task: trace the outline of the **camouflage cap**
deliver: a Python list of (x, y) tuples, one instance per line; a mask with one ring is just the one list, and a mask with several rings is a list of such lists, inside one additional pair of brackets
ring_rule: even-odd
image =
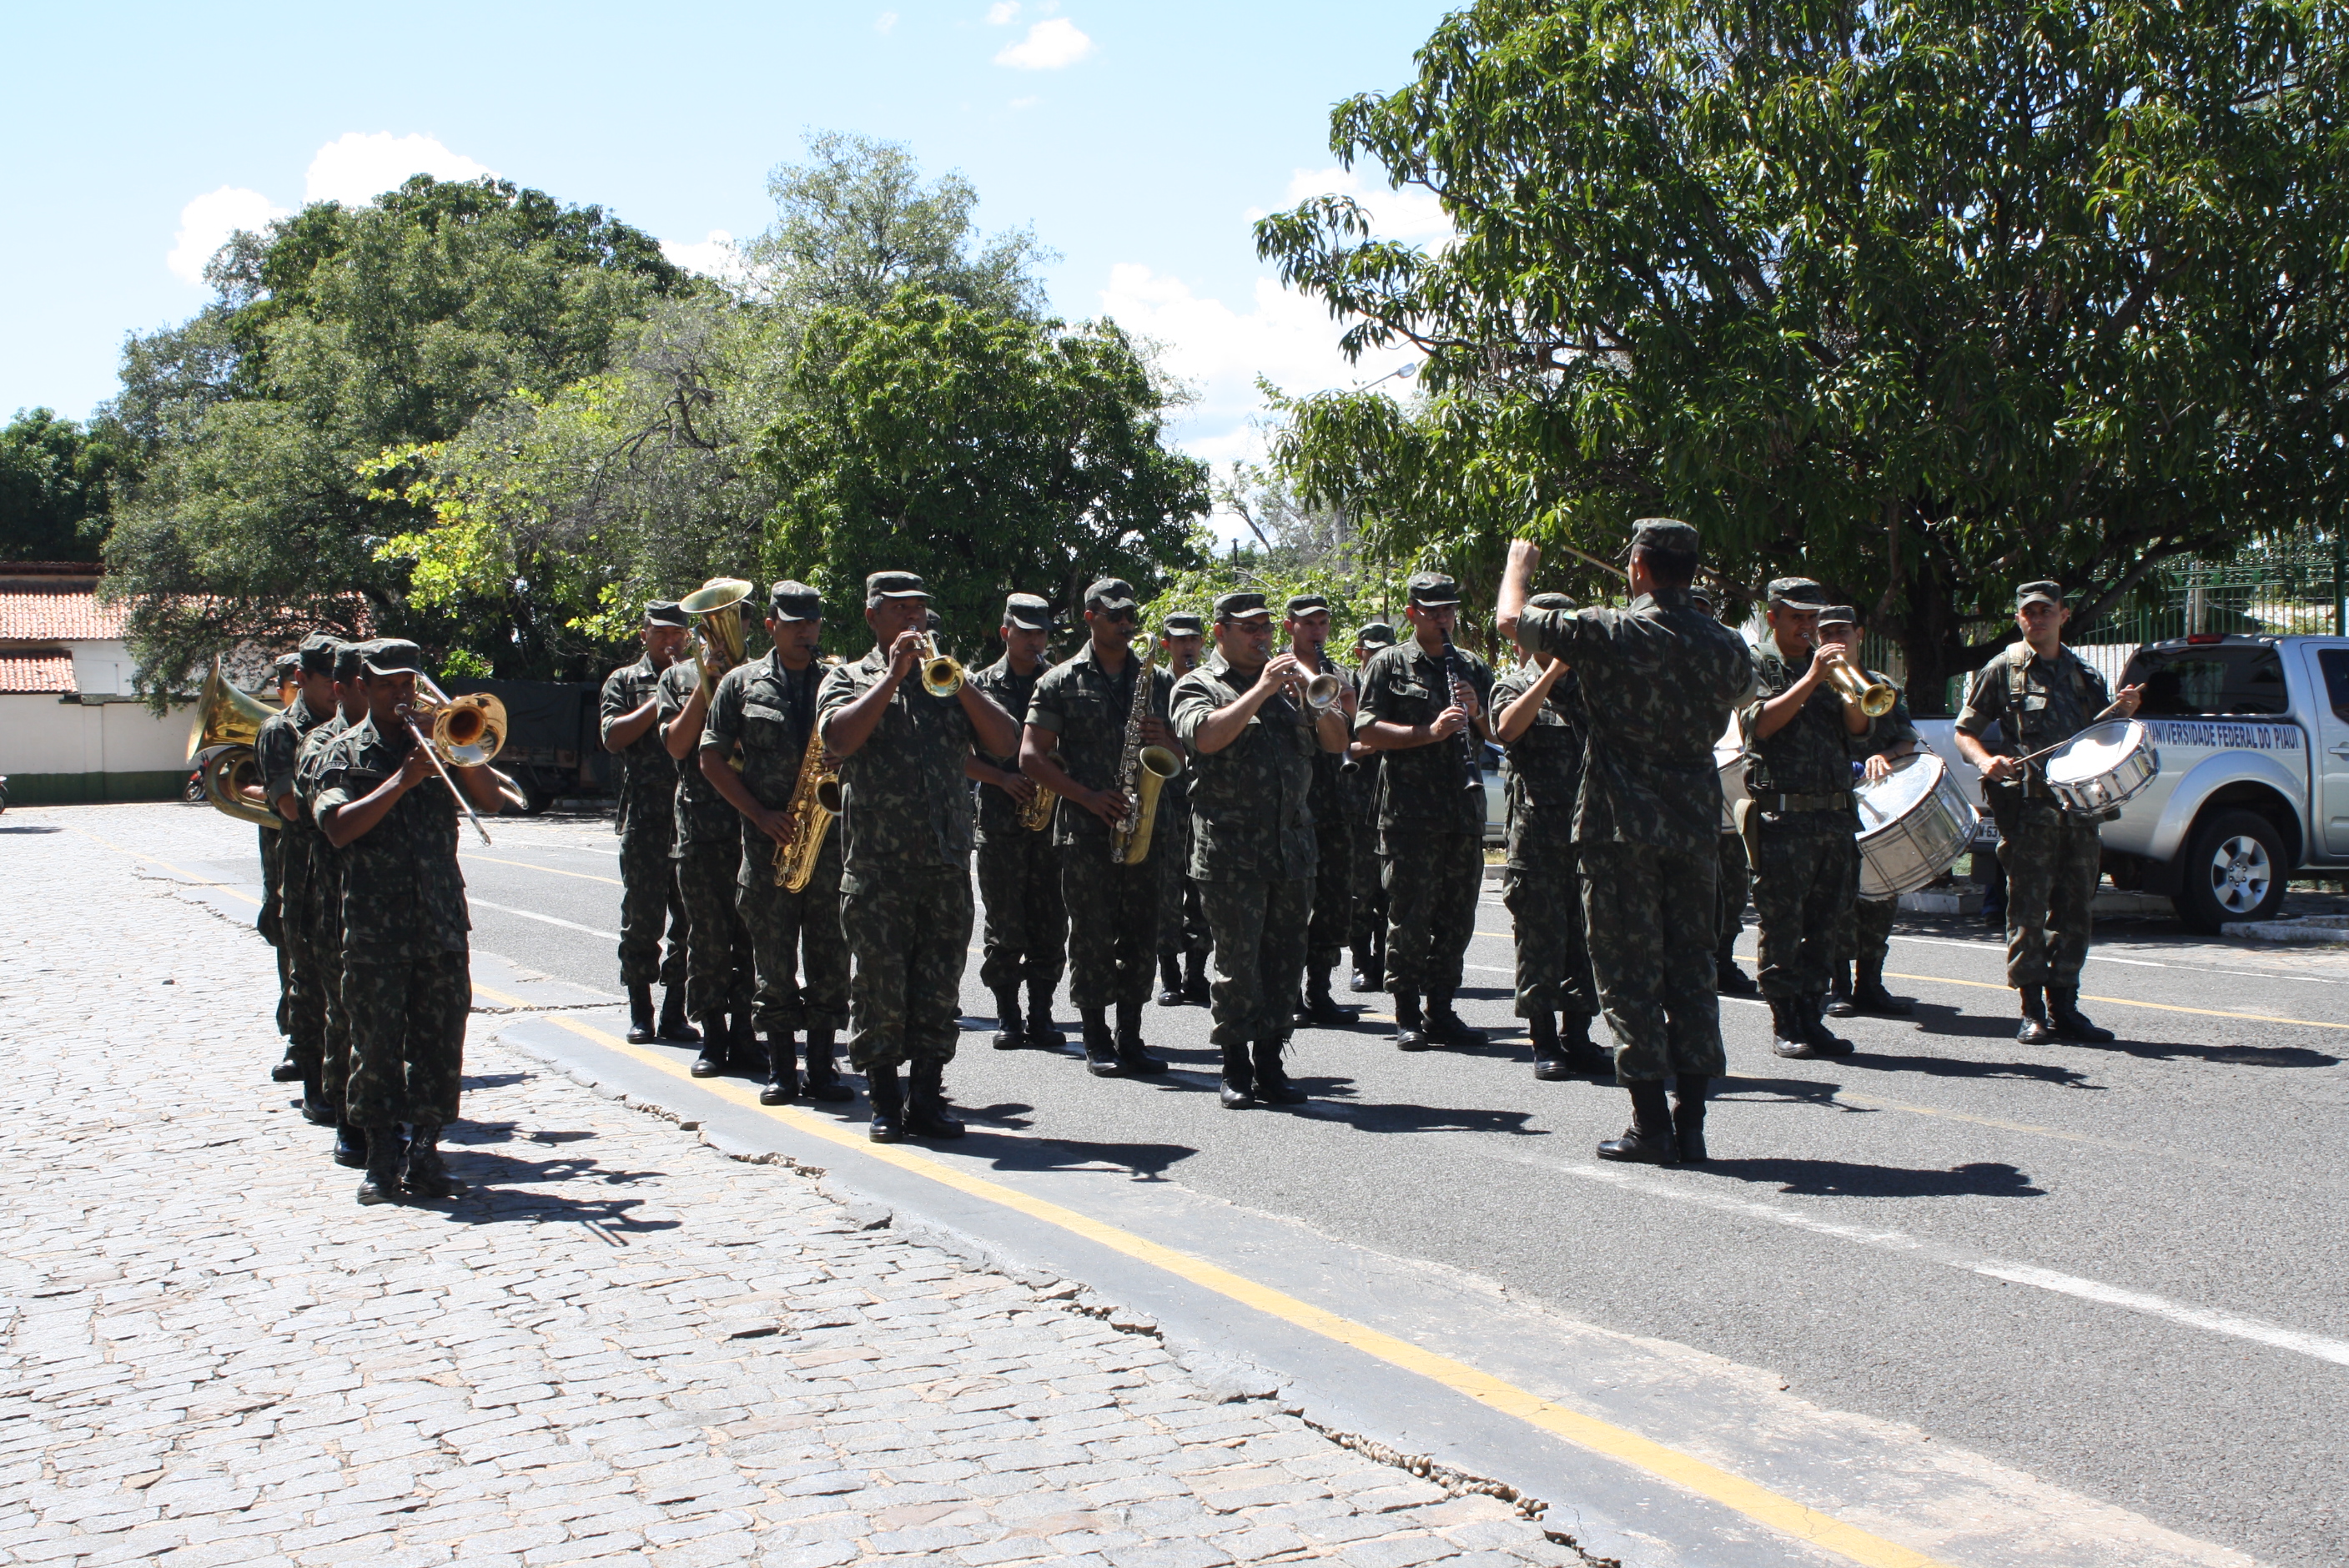
[(1131, 583), (1122, 579), (1105, 578), (1094, 582), (1086, 590), (1083, 600), (1084, 608), (1089, 611), (1112, 612), (1135, 609), (1139, 602)]
[(1316, 611), (1328, 612), (1329, 606), (1326, 595), (1309, 593), (1291, 596), (1286, 603), (1285, 614), (1288, 618), (1293, 619)]
[(1050, 603), (1041, 596), (1016, 592), (1006, 598), (1003, 613), (1003, 624), (1021, 630), (1049, 632), (1053, 629), (1053, 617)]
[(412, 641), (393, 638), (378, 640), (367, 645), (362, 663), (367, 673), (378, 676), (399, 674), (424, 675), (420, 648)]
[(1857, 626), (1857, 623), (1855, 609), (1848, 605), (1831, 605), (1820, 610), (1816, 624), (1822, 630), (1839, 625)]
[(1364, 624), (1355, 634), (1355, 645), (1374, 649), (1392, 646), (1397, 639), (1392, 625), (1383, 622), (1371, 622)]
[(1544, 593), (1534, 595), (1526, 602), (1528, 608), (1562, 611), (1569, 611), (1579, 607), (1569, 596), (1559, 593)]
[(272, 661), (271, 669), (273, 677), (281, 681), (294, 678), (302, 666), (302, 655), (298, 650), (286, 652), (278, 655)]
[(1677, 555), (1693, 556), (1701, 553), (1701, 540), (1694, 526), (1677, 519), (1655, 517), (1637, 520), (1632, 526), (1627, 552), (1645, 548)]
[(684, 628), (689, 626), (689, 618), (676, 601), (654, 600), (645, 604), (644, 620), (646, 624)]
[(1261, 592), (1236, 591), (1220, 595), (1214, 601), (1214, 615), (1218, 622), (1233, 621), (1271, 615), (1264, 595)]
[(325, 634), (314, 634), (301, 643), (297, 655), (300, 668), (305, 674), (331, 675), (336, 655), (343, 645), (339, 639)]
[(1206, 629), (1203, 618), (1197, 612), (1177, 611), (1166, 614), (1162, 624), (1163, 633), (1167, 637), (1190, 636), (1204, 636)]
[(371, 641), (346, 642), (338, 646), (334, 664), (333, 674), (336, 680), (346, 682), (356, 681), (363, 674), (366, 653), (374, 645)]
[(2016, 606), (2017, 610), (2031, 603), (2044, 603), (2062, 609), (2064, 603), (2063, 590), (2059, 584), (2051, 581), (2039, 581), (2023, 584), (2017, 589)]
[(1821, 610), (1826, 607), (1824, 590), (1816, 581), (1806, 577), (1789, 576), (1772, 580), (1767, 585), (1766, 597), (1770, 603), (1798, 610)]
[(769, 617), (781, 624), (823, 620), (823, 605), (820, 593), (808, 584), (793, 580), (781, 580), (771, 584), (769, 593)]
[(1412, 575), (1406, 583), (1410, 604), (1424, 608), (1448, 607), (1461, 603), (1457, 583), (1450, 575), (1435, 572), (1424, 572)]
[(907, 572), (880, 571), (869, 574), (865, 583), (865, 602), (867, 609), (878, 607), (885, 600), (914, 598), (927, 599), (929, 596), (919, 575)]

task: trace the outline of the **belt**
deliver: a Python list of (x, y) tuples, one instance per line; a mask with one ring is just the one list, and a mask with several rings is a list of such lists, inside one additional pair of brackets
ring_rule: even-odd
[(1847, 810), (1854, 809), (1854, 794), (1848, 790), (1819, 794), (1754, 793), (1752, 798), (1757, 810), (1773, 814)]

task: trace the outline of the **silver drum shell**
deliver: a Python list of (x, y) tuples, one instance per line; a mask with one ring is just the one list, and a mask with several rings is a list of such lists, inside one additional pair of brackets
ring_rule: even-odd
[(1967, 849), (1977, 830), (1979, 815), (1944, 764), (1928, 751), (1902, 760), (1904, 767), (1927, 767), (1935, 770), (1935, 785), (1900, 815), (1857, 835), (1860, 857), (1858, 892), (1861, 898), (1881, 901), (1922, 888), (1941, 876)]

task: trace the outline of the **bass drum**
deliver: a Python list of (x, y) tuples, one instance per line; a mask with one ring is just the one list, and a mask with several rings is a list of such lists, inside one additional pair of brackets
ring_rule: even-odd
[(1859, 897), (1879, 901), (1922, 888), (1944, 873), (1971, 843), (1978, 825), (1978, 813), (1941, 760), (1928, 750), (1892, 761), (1892, 771), (1881, 780), (1861, 781), (1855, 791), (1861, 826), (1856, 834), (1860, 854)]
[(1735, 812), (1738, 806), (1751, 797), (1745, 781), (1746, 760), (1741, 726), (1736, 716), (1733, 714), (1727, 729), (1716, 744), (1714, 750), (1723, 799), (1720, 830), (1725, 833), (1736, 831)]

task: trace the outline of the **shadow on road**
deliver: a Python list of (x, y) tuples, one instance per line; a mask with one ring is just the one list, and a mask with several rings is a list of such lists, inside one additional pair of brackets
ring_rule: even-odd
[(1143, 1181), (1161, 1181), (1170, 1168), (1199, 1152), (1195, 1147), (1167, 1143), (1105, 1141), (1056, 1139), (1034, 1140), (988, 1137), (981, 1134), (963, 1139), (956, 1151), (982, 1154), (995, 1171), (1032, 1172), (1107, 1168)]
[(1896, 1198), (1970, 1196), (2029, 1197), (2045, 1195), (2027, 1175), (2010, 1164), (1979, 1161), (1944, 1170), (1919, 1170), (1814, 1160), (1716, 1158), (1695, 1169), (1744, 1181), (1779, 1184), (1779, 1191), (1787, 1195)]
[(30, 824), (8, 824), (0, 826), (0, 834), (47, 834), (59, 832), (65, 830), (56, 826)]
[(2002, 1079), (2038, 1082), (2059, 1087), (2103, 1091), (2106, 1086), (2090, 1082), (2086, 1073), (2060, 1064), (2010, 1061), (1972, 1061), (1958, 1057), (1920, 1055), (1897, 1055), (1873, 1050), (1863, 1045), (1851, 1057), (1841, 1059), (1845, 1068), (1900, 1072), (1914, 1072), (1931, 1077), (1983, 1079)]
[[(1413, 1133), (1438, 1131), (1496, 1132), (1538, 1137), (1550, 1136), (1549, 1130), (1527, 1126), (1532, 1113), (1523, 1111), (1433, 1107), (1395, 1102), (1355, 1102), (1325, 1119), (1342, 1121), (1359, 1131), (1376, 1133)], [(1299, 1079), (1300, 1086), (1309, 1086), (1310, 1080)]]

